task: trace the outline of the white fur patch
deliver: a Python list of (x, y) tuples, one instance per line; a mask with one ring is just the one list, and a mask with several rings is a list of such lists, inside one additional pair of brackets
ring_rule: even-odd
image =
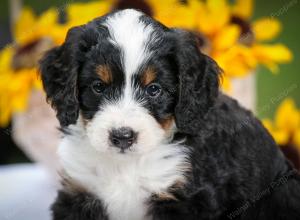
[(133, 220), (152, 219), (147, 217), (147, 201), (153, 193), (159, 193), (164, 192), (177, 181), (184, 181), (184, 175), (188, 166), (187, 159), (187, 151), (181, 144), (162, 144), (153, 149), (146, 154), (141, 155), (129, 154), (118, 154), (106, 152), (100, 152), (91, 147), (82, 129), (77, 125), (72, 128), (74, 136), (68, 136), (64, 138), (59, 148), (59, 154), (63, 166), (67, 174), (76, 181), (77, 181), (101, 199), (105, 205), (109, 216), (111, 220)]
[(146, 25), (140, 21), (140, 17), (144, 14), (140, 12), (133, 9), (127, 9), (119, 12), (108, 18), (106, 22), (102, 25), (106, 25), (110, 33), (111, 37), (110, 41), (115, 45), (121, 49), (122, 58), (121, 58), (123, 69), (125, 76), (125, 83), (124, 96), (125, 102), (131, 102), (134, 92), (132, 89), (132, 76), (137, 73), (138, 68), (144, 63), (151, 57), (151, 53), (148, 48), (148, 45), (150, 41), (153, 43), (158, 41), (159, 37), (155, 33), (153, 28), (150, 24)]
[(134, 100), (130, 101), (123, 98), (120, 102), (113, 104), (109, 104), (104, 106), (94, 117), (86, 126), (87, 135), (90, 141), (90, 144), (97, 150), (101, 152), (106, 152), (106, 151), (118, 153), (121, 150), (113, 147), (109, 141), (109, 133), (113, 128), (128, 127), (132, 128), (136, 132), (138, 133), (137, 137), (137, 141), (131, 146), (128, 153), (135, 154), (142, 154), (146, 153), (152, 149), (156, 147), (162, 143), (168, 138), (169, 133), (166, 133), (160, 126), (154, 118), (150, 115), (146, 109), (138, 105)]
[(150, 55), (150, 53), (147, 48), (147, 44), (150, 38), (155, 41), (156, 37), (152, 35), (153, 29), (151, 25), (146, 25), (139, 20), (143, 13), (132, 9), (127, 9), (119, 12), (108, 18), (104, 24), (109, 30), (111, 37), (111, 42), (120, 48), (122, 52), (123, 58), (123, 66), (126, 76), (130, 77), (138, 68)]

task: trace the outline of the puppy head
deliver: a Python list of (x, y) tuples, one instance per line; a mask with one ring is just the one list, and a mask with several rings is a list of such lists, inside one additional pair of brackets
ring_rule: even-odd
[(83, 127), (84, 132), (92, 147), (102, 152), (142, 154), (160, 146), (163, 142), (168, 142), (176, 129), (183, 133), (192, 134), (196, 133), (199, 123), (213, 103), (218, 91), (218, 68), (211, 59), (200, 53), (193, 37), (186, 32), (174, 29), (169, 29), (148, 17), (140, 12), (133, 10), (124, 10), (116, 12), (95, 20), (83, 26), (72, 28), (68, 33), (64, 44), (49, 51), (41, 61), (41, 72), (43, 84), (48, 98), (57, 112), (57, 117), (61, 125), (65, 129), (78, 126)]

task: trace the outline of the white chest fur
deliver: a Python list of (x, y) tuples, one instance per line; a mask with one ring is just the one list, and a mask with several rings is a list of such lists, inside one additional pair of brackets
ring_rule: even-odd
[(187, 167), (187, 157), (186, 150), (181, 144), (168, 144), (162, 145), (145, 155), (141, 156), (125, 154), (115, 155), (111, 155), (97, 152), (84, 141), (68, 137), (63, 139), (58, 152), (64, 169), (70, 177), (81, 184), (88, 190), (99, 197), (106, 207), (110, 220), (138, 220), (147, 219), (147, 201), (153, 193), (160, 193), (165, 191), (177, 181), (184, 181), (184, 173)]

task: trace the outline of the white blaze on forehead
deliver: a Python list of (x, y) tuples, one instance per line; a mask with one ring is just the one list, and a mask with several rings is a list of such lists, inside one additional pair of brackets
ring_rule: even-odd
[(121, 59), (125, 76), (126, 84), (124, 92), (124, 103), (132, 101), (134, 95), (134, 91), (132, 91), (132, 77), (136, 72), (143, 62), (147, 61), (151, 54), (147, 47), (150, 40), (156, 40), (153, 34), (153, 28), (151, 25), (147, 25), (140, 21), (140, 17), (144, 15), (144, 14), (138, 11), (131, 9), (127, 9), (116, 13), (110, 17), (108, 17), (104, 25), (108, 27), (111, 37), (110, 41), (115, 45), (121, 49), (122, 56)]
[(128, 9), (126, 10), (120, 11), (108, 18), (105, 24), (108, 28), (111, 36), (111, 42), (120, 48), (122, 52), (123, 56), (123, 64), (124, 70), (126, 75), (132, 75), (142, 63), (149, 56), (149, 52), (147, 49), (147, 42), (149, 42), (151, 34), (153, 33), (153, 29), (151, 25), (146, 25), (140, 21), (140, 17), (143, 16), (143, 13), (132, 9)]

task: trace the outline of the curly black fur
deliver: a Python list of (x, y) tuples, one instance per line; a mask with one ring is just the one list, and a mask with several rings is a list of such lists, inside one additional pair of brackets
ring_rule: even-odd
[[(79, 110), (78, 93), (78, 87), (77, 83), (78, 79), (78, 70), (79, 72), (83, 61), (84, 53), (97, 42), (95, 38), (96, 36), (92, 29), (85, 30), (84, 26), (75, 27), (69, 30), (64, 44), (49, 51), (40, 63), (40, 69), (43, 85), (47, 95), (47, 99), (51, 102), (52, 107), (56, 109), (57, 113), (57, 117), (62, 127), (75, 123), (78, 117)], [(77, 42), (80, 37), (81, 41)]]
[(176, 62), (178, 66), (179, 78), (179, 93), (178, 102), (175, 111), (176, 125), (180, 131), (190, 135), (198, 133), (200, 127), (203, 122), (203, 118), (215, 101), (218, 94), (219, 83), (218, 79), (220, 70), (215, 62), (210, 58), (202, 54), (201, 53), (198, 48), (193, 35), (183, 31), (175, 29), (177, 44), (175, 52)]
[[(219, 70), (215, 62), (210, 58), (200, 53), (192, 35), (180, 30), (166, 28), (145, 16), (145, 22), (150, 22), (160, 28), (160, 35), (167, 39), (158, 46), (153, 48), (157, 50), (157, 56), (165, 53), (169, 61), (158, 60), (154, 62), (173, 62), (172, 65), (168, 64), (163, 65), (167, 72), (173, 73), (172, 77), (163, 79), (177, 89), (171, 96), (166, 97), (158, 104), (154, 103), (149, 108), (154, 111), (160, 105), (161, 110), (174, 114), (178, 132), (173, 139), (185, 137), (185, 145), (190, 148), (191, 172), (187, 174), (188, 184), (171, 192), (176, 199), (162, 200), (154, 198), (149, 201), (149, 215), (155, 220), (221, 220), (225, 219), (248, 220), (300, 220), (300, 176), (291, 166), (276, 145), (273, 139), (260, 122), (248, 111), (243, 108), (234, 100), (222, 94), (219, 90), (218, 85)], [(92, 47), (101, 41), (102, 50), (109, 52), (111, 47), (106, 43), (107, 32), (99, 23), (99, 19), (84, 26), (71, 29), (63, 45), (50, 51), (42, 61), (41, 66), (42, 79), (48, 98), (57, 111), (57, 115), (62, 127), (75, 123), (78, 117), (78, 112), (80, 108), (88, 109), (90, 114), (86, 117), (93, 117), (94, 108), (100, 103), (93, 103), (93, 95), (86, 95), (86, 100), (82, 100), (81, 91), (78, 87), (78, 75), (84, 63), (93, 57), (93, 51), (98, 47)], [(87, 193), (69, 193), (61, 190), (52, 208), (54, 220), (88, 220), (108, 220), (100, 200)], [(80, 82), (88, 84), (83, 71)], [(158, 111), (154, 115), (159, 118), (164, 116)]]
[(179, 201), (153, 201), (151, 213), (154, 213), (154, 219), (185, 219), (189, 220), (204, 219), (234, 219), (245, 220), (256, 219), (263, 220), (268, 219), (293, 220), (300, 219), (300, 176), (290, 165), (279, 150), (274, 141), (259, 121), (249, 112), (239, 106), (236, 101), (220, 94), (215, 103), (204, 117), (205, 124), (195, 121), (190, 126), (199, 128), (198, 134), (194, 136), (188, 135), (186, 143), (191, 148), (192, 172), (189, 183), (181, 193)]
[(57, 199), (57, 202), (53, 204), (52, 208), (53, 212), (53, 220), (59, 220), (63, 219), (66, 220), (96, 220), (94, 219), (108, 220), (102, 205), (101, 201), (92, 195), (88, 193), (84, 192), (71, 192), (66, 190), (64, 191), (59, 191)]

